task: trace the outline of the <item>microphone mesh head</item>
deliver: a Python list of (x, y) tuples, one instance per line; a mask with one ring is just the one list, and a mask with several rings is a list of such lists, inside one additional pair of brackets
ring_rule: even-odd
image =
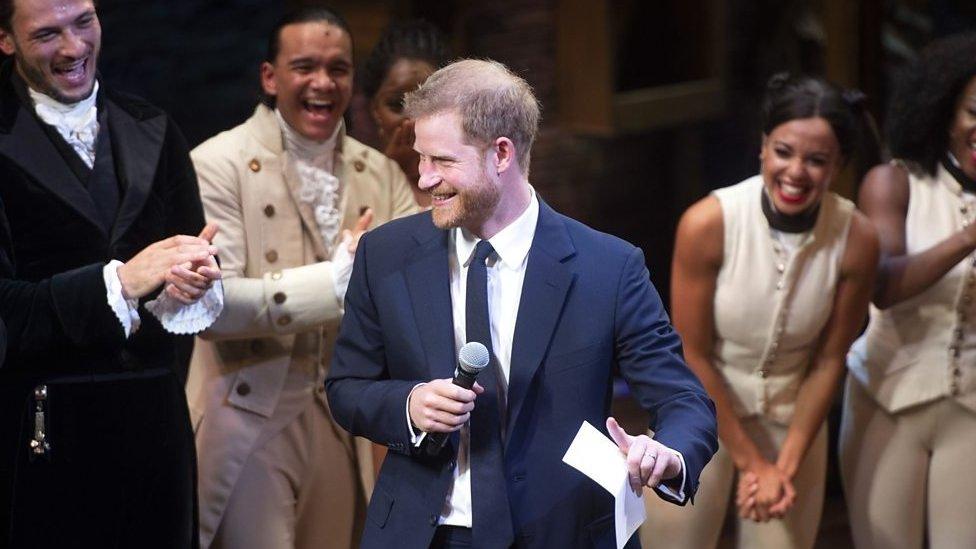
[(482, 343), (476, 342), (468, 342), (460, 349), (458, 358), (460, 367), (468, 373), (476, 375), (488, 365), (490, 358), (488, 350)]

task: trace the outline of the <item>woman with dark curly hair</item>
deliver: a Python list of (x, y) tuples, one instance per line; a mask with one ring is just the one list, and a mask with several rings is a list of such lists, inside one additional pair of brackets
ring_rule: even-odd
[(949, 37), (930, 46), (910, 68), (893, 97), (887, 134), (895, 161), (872, 169), (866, 176), (859, 195), (860, 207), (879, 230), (883, 256), (868, 329), (851, 349), (841, 437), (841, 468), (855, 542), (858, 547), (913, 548), (928, 548), (976, 547), (976, 478), (971, 469), (976, 450), (976, 257), (976, 50), (976, 34)]
[(855, 210), (853, 203), (829, 191), (830, 182), (853, 153), (859, 152), (864, 119), (862, 94), (844, 92), (818, 78), (777, 76), (770, 81), (763, 103), (760, 175), (717, 191), (690, 207), (680, 219), (675, 244), (671, 295), (674, 325), (682, 335), (687, 363), (699, 377), (715, 403), (719, 421), (720, 449), (703, 472), (695, 505), (682, 508), (647, 501), (648, 520), (641, 535), (647, 545), (696, 549), (716, 547), (733, 492), (739, 510), (738, 547), (811, 548), (815, 542), (823, 503), (827, 456), (826, 415), (845, 370), (845, 355), (865, 319), (878, 259), (878, 239), (869, 221)]
[(386, 30), (366, 62), (361, 79), (362, 90), (368, 101), (370, 114), (376, 124), (384, 153), (399, 164), (411, 182), (417, 203), (422, 206), (429, 206), (430, 196), (418, 189), (418, 156), (413, 149), (413, 123), (403, 115), (403, 98), (405, 93), (414, 90), (449, 60), (449, 49), (444, 35), (430, 23), (422, 20), (411, 20), (393, 25)]

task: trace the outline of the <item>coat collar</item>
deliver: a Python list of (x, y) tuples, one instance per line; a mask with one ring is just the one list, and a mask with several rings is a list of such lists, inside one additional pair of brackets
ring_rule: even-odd
[[(115, 94), (103, 89), (104, 98), (99, 105), (107, 110), (107, 118), (112, 134), (117, 176), (126, 192), (110, 236), (113, 242), (125, 234), (142, 209), (153, 183), (167, 125), (165, 114), (160, 110), (139, 99), (122, 94)], [(86, 219), (104, 235), (92, 198), (67, 165), (35, 117), (28, 111), (30, 107), (22, 103), (14, 87), (13, 60), (8, 60), (0, 69), (0, 153), (8, 157), (34, 179)]]

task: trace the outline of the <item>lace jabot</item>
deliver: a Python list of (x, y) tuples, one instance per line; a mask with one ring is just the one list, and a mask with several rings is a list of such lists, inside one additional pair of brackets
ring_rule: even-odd
[(96, 101), (99, 88), (99, 83), (95, 81), (92, 92), (88, 97), (74, 104), (64, 104), (46, 95), (28, 87), (28, 93), (34, 104), (36, 114), (46, 123), (56, 128), (58, 132), (76, 152), (89, 168), (94, 165), (96, 141), (99, 129)]
[(301, 201), (309, 205), (314, 213), (316, 224), (329, 254), (340, 229), (342, 216), (339, 210), (340, 182), (333, 174), (335, 150), (339, 132), (338, 125), (332, 136), (324, 142), (316, 142), (301, 135), (287, 123), (276, 108), (275, 113), (282, 132), (284, 146), (301, 182), (299, 197)]

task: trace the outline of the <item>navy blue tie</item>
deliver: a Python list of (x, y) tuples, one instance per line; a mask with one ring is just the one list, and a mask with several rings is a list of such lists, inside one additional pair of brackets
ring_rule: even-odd
[(494, 251), (490, 243), (484, 239), (476, 244), (474, 255), (468, 267), (466, 283), (466, 338), (468, 342), (475, 341), (482, 343), (488, 348), (491, 358), (490, 367), (478, 378), (478, 382), (485, 388), (485, 392), (476, 399), (470, 422), (470, 449), (472, 504), (472, 538), (479, 547), (494, 548), (506, 548), (512, 545), (514, 537), (504, 469), (499, 403), (498, 364), (492, 348), (487, 291), (487, 273), (486, 260)]

